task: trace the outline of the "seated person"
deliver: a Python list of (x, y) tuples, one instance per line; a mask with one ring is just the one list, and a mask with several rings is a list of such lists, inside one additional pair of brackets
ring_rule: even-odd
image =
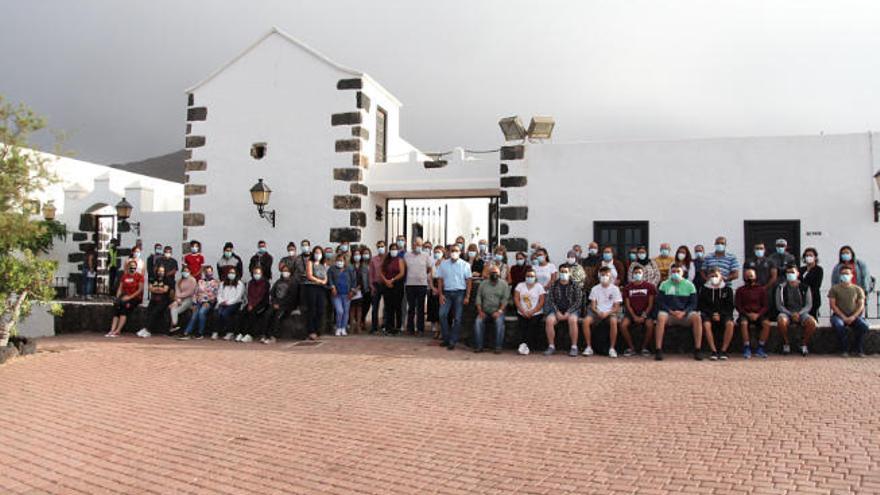
[(500, 278), (500, 268), (495, 265), (489, 265), (488, 274), (488, 280), (484, 280), (479, 286), (475, 300), (477, 312), (477, 318), (475, 322), (475, 335), (474, 352), (482, 352), (484, 340), (484, 328), (487, 323), (494, 323), (495, 328), (494, 351), (497, 354), (501, 353), (504, 341), (505, 325), (505, 309), (509, 300), (510, 290), (506, 282)]
[(131, 258), (127, 264), (127, 271), (120, 277), (120, 281), (113, 304), (114, 310), (114, 316), (111, 323), (111, 329), (104, 337), (118, 337), (125, 325), (127, 318), (131, 313), (142, 301), (144, 288), (144, 276), (139, 272), (137, 260)]
[(578, 357), (578, 348), (577, 344), (578, 332), (577, 324), (580, 310), (583, 303), (583, 294), (579, 287), (571, 281), (571, 274), (569, 268), (565, 265), (561, 265), (558, 271), (558, 279), (550, 287), (547, 294), (545, 328), (549, 345), (544, 354), (548, 356), (555, 353), (555, 326), (557, 322), (567, 322), (571, 341), (569, 356)]
[(865, 293), (863, 289), (853, 282), (853, 269), (848, 266), (842, 266), (839, 271), (839, 283), (833, 286), (828, 293), (829, 300), (832, 311), (831, 322), (839, 338), (842, 355), (847, 358), (850, 349), (847, 330), (852, 329), (855, 337), (858, 355), (860, 357), (864, 357), (864, 337), (870, 328), (862, 315), (865, 308)]
[(739, 315), (737, 322), (741, 330), (744, 351), (743, 355), (745, 359), (751, 358), (752, 354), (750, 339), (749, 326), (753, 324), (760, 327), (759, 344), (755, 352), (758, 357), (768, 358), (764, 347), (769, 336), (770, 328), (770, 322), (766, 316), (769, 310), (767, 293), (764, 286), (758, 283), (756, 271), (754, 268), (746, 268), (744, 272), (745, 285), (737, 289), (735, 297), (735, 305)]
[(662, 346), (665, 330), (668, 325), (675, 326), (690, 327), (693, 333), (694, 341), (694, 359), (701, 360), (702, 331), (700, 314), (697, 310), (697, 294), (696, 289), (692, 282), (684, 278), (684, 271), (681, 265), (673, 263), (669, 270), (669, 278), (660, 284), (659, 291), (658, 312), (655, 335), (655, 343), (656, 347), (655, 360), (663, 360)]
[(654, 337), (654, 324), (655, 302), (657, 294), (657, 288), (645, 279), (645, 268), (640, 265), (634, 264), (630, 276), (631, 281), (623, 290), (624, 307), (625, 311), (620, 331), (628, 347), (624, 352), (624, 356), (631, 356), (635, 354), (630, 328), (639, 325), (644, 326), (645, 333), (640, 352), (645, 356), (650, 356), (649, 343)]
[(777, 326), (783, 341), (783, 354), (790, 354), (790, 349), (788, 331), (790, 325), (797, 324), (801, 325), (803, 329), (802, 343), (800, 349), (802, 356), (808, 356), (808, 344), (817, 327), (817, 321), (810, 314), (812, 307), (812, 295), (809, 286), (800, 282), (798, 266), (790, 264), (785, 267), (785, 283), (779, 285), (776, 290), (776, 307), (779, 312), (777, 319)]
[(518, 350), (519, 355), (528, 355), (530, 351), (529, 342), (533, 347), (540, 337), (539, 332), (545, 304), (545, 291), (542, 285), (537, 282), (536, 272), (530, 266), (524, 273), (524, 281), (519, 283), (514, 290), (514, 303), (517, 310), (518, 326), (520, 334), (520, 344)]
[(617, 336), (617, 325), (621, 315), (622, 296), (618, 286), (613, 283), (610, 266), (602, 266), (599, 270), (599, 284), (592, 288), (589, 295), (589, 304), (583, 324), (583, 331), (586, 345), (583, 355), (588, 356), (594, 355), (591, 345), (591, 328), (594, 323), (598, 325), (603, 321), (607, 320), (609, 324), (610, 345), (608, 355), (612, 358), (617, 358), (617, 353), (615, 348)]
[[(727, 352), (733, 337), (735, 328), (733, 315), (734, 311), (734, 292), (724, 280), (720, 268), (714, 267), (708, 270), (708, 279), (703, 286), (699, 288), (698, 304), (701, 315), (705, 337), (712, 353), (710, 360), (728, 360)], [(714, 329), (716, 325), (724, 329), (721, 352), (717, 351), (714, 336)]]

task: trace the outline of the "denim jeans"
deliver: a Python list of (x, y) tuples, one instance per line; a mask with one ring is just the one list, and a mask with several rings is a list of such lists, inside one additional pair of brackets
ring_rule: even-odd
[(346, 328), (348, 324), (351, 302), (348, 297), (348, 294), (338, 294), (332, 298), (332, 301), (336, 316), (336, 329), (341, 329)]
[(481, 318), (477, 317), (475, 321), (475, 337), (474, 348), (477, 349), (482, 349), (484, 342), (484, 329), (485, 325), (490, 324), (494, 322), (495, 328), (495, 336), (494, 345), (495, 349), (501, 349), (504, 343), (505, 325), (505, 316), (503, 312), (502, 311), (498, 318), (493, 320), (492, 315), (487, 313), (485, 318)]
[[(455, 345), (459, 339), (462, 321), (463, 305), (465, 294), (465, 290), (453, 290), (451, 291), (444, 291), (445, 302), (440, 309), (440, 317), (443, 342), (449, 345)], [(451, 330), (448, 318), (450, 311), (454, 311), (454, 319)]]
[(204, 335), (205, 324), (212, 309), (212, 304), (203, 304), (199, 306), (197, 311), (194, 311), (192, 316), (189, 321), (184, 333), (187, 335), (191, 335), (196, 324), (198, 324), (198, 333), (200, 336)]
[(93, 295), (95, 291), (95, 287), (96, 277), (89, 277), (89, 271), (84, 269), (82, 272), (82, 296), (89, 296)]
[(239, 303), (233, 305), (219, 306), (217, 307), (219, 319), (219, 329), (225, 332), (233, 332), (234, 328), (235, 319), (238, 314), (240, 307)]
[(857, 317), (848, 327), (841, 317), (835, 314), (831, 318), (831, 323), (838, 337), (840, 344), (841, 352), (849, 352), (850, 346), (848, 336), (848, 329), (852, 329), (856, 342), (857, 352), (864, 353), (864, 336), (869, 330), (869, 326), (863, 317)]
[(420, 333), (424, 333), (425, 325), (425, 305), (427, 293), (427, 286), (405, 286), (407, 309), (406, 330), (410, 332), (418, 331)]

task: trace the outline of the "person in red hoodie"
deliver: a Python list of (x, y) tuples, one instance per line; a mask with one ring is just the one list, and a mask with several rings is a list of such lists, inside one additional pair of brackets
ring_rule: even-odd
[(768, 297), (765, 287), (757, 283), (757, 277), (754, 268), (747, 268), (744, 273), (745, 285), (736, 290), (735, 299), (735, 306), (739, 314), (737, 323), (741, 330), (743, 342), (743, 355), (745, 359), (751, 358), (752, 354), (749, 329), (750, 325), (760, 326), (759, 342), (755, 354), (760, 357), (768, 358), (764, 348), (770, 332), (770, 322), (767, 316), (768, 308)]
[(204, 264), (204, 257), (201, 251), (201, 247), (200, 242), (196, 240), (192, 240), (190, 243), (190, 252), (185, 255), (182, 262), (189, 268), (189, 272), (197, 281), (201, 279), (202, 267)]
[(254, 266), (252, 274), (252, 278), (247, 285), (246, 299), (246, 303), (243, 309), (241, 323), (243, 333), (237, 335), (235, 340), (238, 342), (248, 343), (253, 341), (252, 335), (259, 333), (261, 324), (265, 313), (269, 307), (269, 283), (263, 275), (261, 266)]

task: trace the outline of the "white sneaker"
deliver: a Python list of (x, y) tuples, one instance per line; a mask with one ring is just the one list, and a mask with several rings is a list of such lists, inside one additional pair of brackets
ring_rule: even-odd
[(235, 336), (232, 332), (228, 332), (223, 338), (224, 340), (229, 341), (233, 340)]
[(253, 339), (251, 335), (249, 334), (245, 334), (240, 340), (240, 342), (245, 343), (249, 343), (253, 342)]
[(593, 356), (594, 354), (594, 352), (591, 346), (587, 346), (583, 352), (582, 353), (583, 356)]
[(236, 342), (241, 342), (242, 339), (244, 335), (239, 333), (240, 334), (236, 334), (235, 339)]
[(612, 358), (616, 358), (618, 357), (618, 353), (617, 352), (614, 348), (610, 348), (608, 353), (608, 357)]
[(271, 337), (267, 339), (266, 340), (265, 344), (271, 344), (269, 345), (276, 343), (276, 339), (275, 337)]
[(211, 335), (211, 339), (214, 340), (218, 340), (219, 336), (220, 335), (216, 332), (213, 332)]
[(649, 357), (651, 356), (651, 352), (649, 349), (645, 348), (641, 351), (641, 355), (645, 357)]
[(346, 328), (342, 328), (341, 331), (341, 335), (344, 336), (348, 336), (347, 330)]
[(530, 351), (530, 350), (527, 344), (523, 343), (519, 345), (518, 352), (521, 355), (529, 355)]
[(137, 332), (136, 335), (137, 336), (141, 338), (145, 338), (145, 336), (148, 332), (149, 331), (145, 328), (143, 328)]

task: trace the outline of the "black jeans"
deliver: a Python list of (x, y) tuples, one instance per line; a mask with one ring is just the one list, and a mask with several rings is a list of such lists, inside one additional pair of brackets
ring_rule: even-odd
[(248, 309), (246, 305), (242, 311), (241, 320), (242, 333), (248, 334), (253, 336), (259, 333), (264, 333), (264, 316), (269, 306), (265, 304)]
[(530, 318), (526, 318), (517, 312), (518, 328), (520, 336), (520, 344), (527, 344), (531, 350), (540, 347), (541, 341), (541, 337), (544, 333), (543, 319), (541, 314), (536, 314)]
[(327, 292), (324, 287), (316, 285), (305, 285), (304, 288), (305, 289), (306, 303), (308, 307), (308, 316), (307, 329), (310, 334), (319, 334), (322, 316), (325, 310), (325, 304), (327, 300)]
[(377, 333), (379, 326), (379, 308), (383, 295), (383, 291), (384, 285), (380, 284), (374, 284), (372, 288), (371, 313), (371, 333)]
[(268, 337), (279, 338), (279, 329), (282, 321), (290, 315), (293, 309), (280, 306), (278, 310), (270, 306), (265, 315), (262, 328), (262, 336), (267, 339)]
[(384, 329), (388, 332), (396, 331), (402, 328), (401, 314), (401, 307), (404, 294), (404, 283), (399, 279), (392, 287), (382, 286), (383, 298), (385, 302), (384, 321)]
[(147, 323), (146, 328), (151, 332), (158, 332), (162, 330), (167, 330), (168, 327), (164, 325), (164, 318), (168, 310), (169, 303), (166, 301), (162, 302), (156, 301), (150, 301), (147, 311)]
[(406, 327), (407, 331), (412, 332), (417, 329), (419, 333), (424, 333), (425, 325), (425, 305), (427, 293), (427, 286), (406, 286), (405, 291), (407, 303), (407, 312)]

